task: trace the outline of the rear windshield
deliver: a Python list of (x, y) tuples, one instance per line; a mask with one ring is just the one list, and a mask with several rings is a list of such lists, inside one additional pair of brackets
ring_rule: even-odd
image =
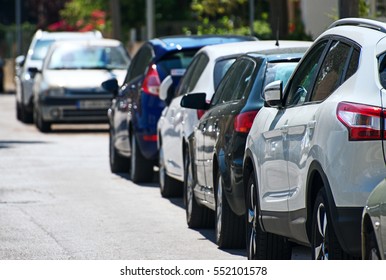
[(186, 69), (190, 63), (192, 61), (193, 57), (198, 50), (194, 49), (195, 50), (190, 50), (180, 51), (168, 54), (161, 59), (157, 64), (157, 68), (161, 75), (161, 72), (164, 77), (165, 77), (173, 72), (179, 72), (179, 70), (182, 76), (183, 72), (185, 71), (180, 71), (185, 69)]

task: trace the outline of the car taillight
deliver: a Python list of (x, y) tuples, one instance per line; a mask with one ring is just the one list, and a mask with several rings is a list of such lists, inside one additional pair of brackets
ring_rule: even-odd
[(384, 133), (384, 129), (382, 129), (384, 121), (383, 120), (383, 112), (382, 108), (374, 106), (352, 103), (342, 102), (338, 104), (337, 111), (337, 117), (339, 121), (343, 123), (347, 128), (349, 133), (349, 141), (366, 140), (380, 140), (384, 138), (384, 135), (381, 134)]
[(152, 64), (149, 68), (149, 69), (144, 79), (144, 81), (142, 87), (142, 91), (146, 92), (145, 93), (157, 96), (159, 95), (160, 80), (159, 75), (157, 70), (157, 66), (154, 64)]
[(159, 139), (158, 138), (156, 134), (152, 135), (145, 135), (143, 136), (143, 140), (147, 142), (155, 142)]
[(234, 129), (236, 132), (247, 133), (249, 132), (251, 128), (255, 117), (258, 111), (248, 111), (250, 112), (245, 112), (237, 115), (234, 121)]
[(203, 115), (204, 115), (206, 111), (204, 110), (199, 109), (195, 111), (197, 111), (197, 117), (199, 121)]

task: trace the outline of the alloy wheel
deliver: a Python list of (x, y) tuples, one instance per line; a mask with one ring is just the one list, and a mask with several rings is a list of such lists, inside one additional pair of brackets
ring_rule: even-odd
[(186, 160), (186, 166), (185, 170), (186, 174), (185, 173), (186, 195), (186, 201), (187, 219), (189, 220), (191, 219), (191, 215), (193, 207), (193, 198), (194, 200), (193, 193), (193, 189), (192, 187), (193, 181), (191, 169), (191, 164), (189, 155), (187, 155)]
[(164, 192), (165, 184), (165, 171), (164, 156), (162, 144), (161, 144), (159, 152), (159, 183), (161, 191), (162, 194)]
[(222, 183), (221, 176), (219, 176), (218, 179), (217, 195), (216, 200), (216, 238), (217, 244), (218, 244), (221, 237), (222, 223), (223, 208), (222, 193)]
[(248, 242), (247, 247), (248, 259), (255, 259), (256, 255), (256, 231), (257, 221), (256, 212), (257, 214), (256, 191), (255, 185), (253, 182), (249, 187), (249, 191), (247, 200), (247, 208), (248, 206), (247, 213), (247, 231), (249, 239)]
[(320, 260), (327, 260), (329, 259), (328, 248), (328, 224), (327, 215), (325, 207), (323, 203), (319, 203), (316, 216), (316, 221), (317, 225), (314, 248), (315, 252), (315, 259)]

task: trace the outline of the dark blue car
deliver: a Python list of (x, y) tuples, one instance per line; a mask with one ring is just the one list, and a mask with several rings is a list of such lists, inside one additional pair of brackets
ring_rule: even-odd
[(163, 79), (169, 75), (173, 76), (174, 89), (191, 61), (195, 53), (205, 45), (258, 40), (254, 37), (244, 36), (226, 36), (208, 35), (206, 36), (175, 36), (152, 39), (144, 43), (133, 58), (123, 85), (119, 88), (115, 79), (104, 82), (102, 87), (116, 93), (108, 113), (110, 124), (110, 166), (112, 173), (129, 171), (133, 182), (144, 182), (153, 180), (153, 166), (158, 163), (157, 132), (157, 123), (166, 104), (159, 97), (159, 87)]

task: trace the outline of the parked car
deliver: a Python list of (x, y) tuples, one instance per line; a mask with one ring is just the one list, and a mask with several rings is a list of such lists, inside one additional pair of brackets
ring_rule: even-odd
[(101, 82), (110, 78), (114, 78), (123, 83), (127, 68), (130, 63), (130, 58), (125, 48), (121, 42), (116, 40), (100, 38), (102, 39), (94, 39), (71, 41), (63, 41), (54, 43), (48, 52), (41, 71), (37, 68), (31, 68), (30, 71), (37, 74), (35, 78), (34, 93), (34, 120), (37, 127), (40, 131), (45, 132), (49, 131), (52, 123), (106, 122), (108, 121), (107, 115), (107, 111), (111, 104), (112, 94), (104, 90), (101, 86)]
[(26, 123), (31, 123), (33, 120), (33, 93), (34, 73), (31, 73), (30, 69), (33, 68), (40, 70), (49, 47), (53, 42), (60, 40), (95, 38), (102, 38), (102, 34), (98, 31), (82, 32), (51, 32), (39, 30), (34, 34), (26, 55), (18, 56), (15, 60), (15, 68), (16, 76), (15, 74), (16, 94), (16, 105), (17, 119)]
[(386, 258), (386, 186), (386, 179), (383, 179), (374, 189), (371, 193), (364, 208), (362, 218), (362, 259), (367, 260), (385, 260)]
[(175, 36), (158, 38), (147, 41), (137, 52), (129, 69), (123, 85), (119, 89), (116, 80), (107, 81), (103, 84), (105, 88), (116, 94), (109, 111), (110, 127), (110, 166), (112, 172), (122, 172), (130, 170), (131, 180), (136, 183), (149, 181), (153, 180), (153, 167), (158, 163), (157, 130), (157, 123), (165, 106), (165, 102), (159, 98), (159, 86), (166, 76), (172, 74), (174, 78), (173, 85), (177, 85), (180, 78), (191, 61), (195, 53), (203, 46), (228, 42), (249, 41), (256, 41), (256, 37), (242, 36)]
[(252, 258), (272, 258), (279, 257), (288, 240), (311, 246), (313, 259), (336, 259), (357, 258), (361, 257), (361, 220), (363, 208), (370, 193), (386, 174), (385, 162), (383, 113), (385, 101), (385, 82), (382, 78), (386, 59), (386, 24), (371, 20), (350, 18), (336, 21), (318, 38), (299, 64), (285, 88), (280, 80), (267, 85), (264, 91), (265, 106), (261, 109), (255, 119), (247, 140), (244, 164), (244, 179), (246, 191), (251, 196), (247, 201), (249, 247), (248, 256)]
[(185, 169), (186, 182), (185, 186), (186, 214), (187, 222), (189, 227), (208, 227), (215, 219), (216, 242), (220, 248), (245, 248), (245, 199), (243, 182), (242, 163), (247, 135), (258, 110), (263, 106), (262, 91), (264, 85), (279, 78), (284, 80), (288, 79), (303, 54), (311, 44), (310, 42), (282, 41), (278, 47), (275, 41), (260, 41), (255, 48), (255, 52), (240, 56), (230, 67), (220, 83), (208, 105), (206, 93), (198, 93), (185, 95), (181, 100), (181, 106), (193, 109), (208, 110), (197, 123), (193, 132), (189, 137), (188, 152), (185, 156), (186, 160)]
[(218, 45), (213, 45), (204, 47), (197, 52), (185, 73), (178, 86), (176, 91), (171, 90), (172, 82), (163, 91), (161, 82), (160, 93), (160, 98), (165, 101), (166, 105), (162, 113), (157, 126), (159, 157), (159, 180), (160, 190), (163, 197), (179, 196), (183, 193), (184, 171), (184, 157), (188, 144), (188, 137), (192, 132), (200, 117), (204, 111), (191, 110), (181, 107), (180, 103), (183, 96), (188, 93), (207, 92), (206, 98), (209, 102), (216, 88), (230, 66), (241, 54), (257, 49), (261, 41), (253, 41), (251, 42), (243, 42), (222, 44), (220, 49)]

